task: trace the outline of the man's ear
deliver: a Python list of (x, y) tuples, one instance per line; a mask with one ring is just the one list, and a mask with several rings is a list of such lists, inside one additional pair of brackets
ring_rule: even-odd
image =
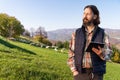
[(97, 17), (97, 15), (93, 15), (95, 16), (92, 18), (96, 19)]

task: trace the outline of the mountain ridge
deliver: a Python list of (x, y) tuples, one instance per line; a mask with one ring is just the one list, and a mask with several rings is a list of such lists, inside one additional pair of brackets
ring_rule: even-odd
[[(71, 29), (59, 29), (51, 31), (48, 31), (48, 39), (51, 40), (56, 41), (60, 41), (64, 42), (65, 41), (69, 41), (71, 38), (71, 33), (72, 35), (73, 31), (74, 33), (77, 28), (73, 28)], [(111, 29), (105, 28), (105, 30), (108, 35), (110, 39), (109, 40), (112, 45), (115, 45), (119, 50), (120, 48), (120, 29)]]
[[(66, 29), (59, 29), (51, 31), (48, 31), (48, 39), (53, 40), (59, 41), (63, 41), (67, 40), (67, 42), (70, 38), (73, 31), (74, 33), (77, 28), (73, 28), (69, 29), (70, 28)], [(120, 39), (120, 29), (113, 29), (105, 28), (106, 33), (111, 37), (109, 38)]]

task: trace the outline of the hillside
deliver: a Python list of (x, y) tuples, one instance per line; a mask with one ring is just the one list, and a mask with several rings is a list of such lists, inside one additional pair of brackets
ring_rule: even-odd
[[(52, 49), (48, 49), (37, 47), (32, 46), (28, 44), (12, 41), (5, 39), (1, 37), (0, 38), (0, 80), (73, 80), (72, 77), (71, 71), (70, 70), (66, 63), (68, 54), (62, 54), (64, 53), (57, 52)], [(104, 78), (106, 78), (103, 80), (119, 80), (119, 76), (120, 72), (119, 67), (120, 69), (120, 65), (115, 63), (107, 63), (107, 73)]]
[(62, 54), (53, 50), (54, 49), (48, 49), (36, 47), (32, 46), (28, 44), (24, 44), (24, 43), (10, 41), (6, 39), (1, 39), (0, 37), (0, 80), (63, 80), (72, 80), (71, 77), (67, 77), (71, 75), (66, 63), (67, 59), (67, 54)]

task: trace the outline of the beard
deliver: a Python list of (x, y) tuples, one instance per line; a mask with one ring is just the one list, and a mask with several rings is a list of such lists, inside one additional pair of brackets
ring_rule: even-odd
[(83, 21), (83, 25), (86, 26), (90, 26), (93, 22), (92, 18), (91, 20), (89, 20), (86, 18), (84, 18)]

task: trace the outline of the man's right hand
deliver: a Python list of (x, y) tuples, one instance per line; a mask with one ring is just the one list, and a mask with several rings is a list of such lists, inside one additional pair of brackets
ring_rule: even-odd
[(73, 76), (75, 76), (79, 74), (78, 71), (74, 71), (73, 74)]

